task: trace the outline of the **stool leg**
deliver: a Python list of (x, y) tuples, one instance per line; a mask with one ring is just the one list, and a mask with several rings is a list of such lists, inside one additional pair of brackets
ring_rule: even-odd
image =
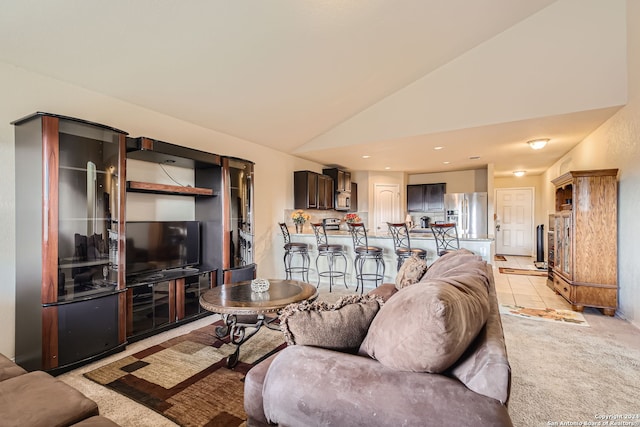
[[(307, 251), (306, 251), (302, 253), (303, 259), (303, 267), (302, 274), (303, 280), (307, 283), (309, 282), (308, 277), (310, 266), (310, 259), (309, 255)], [(306, 279), (305, 277), (306, 274)]]
[(330, 292), (332, 292), (333, 278), (333, 272), (334, 256), (332, 252), (331, 251), (328, 255), (329, 278), (329, 282)]
[(344, 261), (344, 269), (342, 272), (343, 281), (346, 289), (348, 289), (348, 287), (346, 281), (347, 263), (348, 262), (346, 257), (344, 253), (342, 252), (338, 255), (341, 256)]
[(286, 280), (290, 280), (291, 278), (291, 256), (290, 251), (286, 250), (283, 259), (284, 263), (286, 276)]
[(316, 259), (316, 269), (318, 277), (317, 289), (318, 287), (319, 289), (321, 277), (319, 266), (319, 260), (321, 256), (321, 253), (319, 253)]

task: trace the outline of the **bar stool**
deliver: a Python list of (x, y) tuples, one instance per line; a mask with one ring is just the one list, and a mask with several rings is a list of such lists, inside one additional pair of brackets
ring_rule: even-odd
[[(380, 247), (368, 245), (368, 239), (365, 227), (363, 223), (348, 223), (349, 229), (352, 236), (355, 254), (356, 254), (354, 262), (357, 284), (356, 293), (359, 287), (362, 295), (365, 281), (374, 281), (376, 287), (378, 286), (378, 282), (383, 283), (385, 270), (385, 266), (383, 256), (383, 249)], [(365, 272), (365, 261), (370, 260), (375, 261), (375, 272)]]
[(388, 227), (393, 239), (395, 252), (397, 256), (397, 269), (398, 271), (405, 260), (415, 254), (421, 259), (426, 259), (427, 253), (426, 249), (412, 248), (410, 241), (409, 230), (406, 223), (391, 223), (387, 222)]
[(438, 256), (442, 256), (447, 253), (459, 249), (459, 241), (456, 224), (454, 223), (438, 223), (430, 225), (436, 244), (436, 251)]
[[(286, 276), (286, 280), (291, 280), (294, 273), (300, 273), (303, 281), (308, 282), (308, 274), (310, 267), (310, 258), (308, 252), (308, 245), (304, 243), (291, 242), (290, 234), (287, 225), (284, 223), (279, 223), (284, 239), (284, 248), (285, 252), (284, 257), (284, 263)], [(300, 256), (302, 266), (294, 266), (292, 262), (295, 255)]]
[[(328, 277), (329, 279), (330, 293), (334, 282), (336, 278), (342, 277), (346, 288), (348, 289), (346, 282), (347, 260), (342, 245), (334, 244), (329, 244), (324, 223), (312, 223), (311, 225), (316, 237), (318, 253), (316, 260), (316, 267), (318, 275), (318, 286), (319, 288), (321, 277)], [(320, 270), (319, 265), (319, 259), (322, 257), (326, 257), (327, 261), (328, 270)], [(342, 258), (344, 261), (344, 268), (341, 270), (337, 269), (336, 258)]]

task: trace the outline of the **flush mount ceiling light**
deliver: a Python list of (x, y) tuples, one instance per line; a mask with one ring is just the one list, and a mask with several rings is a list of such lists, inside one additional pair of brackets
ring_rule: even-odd
[(525, 175), (526, 171), (514, 171), (513, 174), (517, 177), (521, 177)]
[(444, 148), (441, 146), (437, 146), (433, 148), (435, 149), (433, 150), (440, 150)]
[(537, 150), (542, 149), (549, 141), (549, 139), (537, 139), (535, 140), (531, 140), (527, 142), (530, 146), (532, 149)]
[(370, 155), (363, 155), (362, 157), (363, 159), (367, 159), (371, 157)]

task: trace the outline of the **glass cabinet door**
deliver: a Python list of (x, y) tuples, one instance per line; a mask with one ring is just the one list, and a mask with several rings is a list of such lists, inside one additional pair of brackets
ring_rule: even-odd
[(561, 230), (563, 243), (562, 250), (562, 263), (561, 267), (563, 272), (569, 277), (571, 278), (572, 272), (572, 265), (571, 261), (572, 257), (572, 222), (570, 214), (562, 214), (562, 226)]
[(229, 159), (229, 166), (228, 170), (230, 186), (230, 201), (231, 251), (230, 268), (237, 268), (254, 263), (253, 247), (253, 163), (245, 160), (237, 159)]
[(119, 133), (107, 129), (95, 127), (89, 124), (61, 119), (59, 126), (59, 153), (58, 238), (58, 301), (68, 301), (113, 291), (117, 288), (118, 274), (118, 242), (119, 198), (118, 180), (119, 150)]

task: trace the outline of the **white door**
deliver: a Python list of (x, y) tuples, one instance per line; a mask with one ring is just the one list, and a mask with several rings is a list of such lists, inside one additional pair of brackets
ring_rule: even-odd
[(387, 222), (403, 222), (400, 211), (400, 188), (398, 184), (374, 184), (374, 232), (381, 233), (388, 231)]
[(495, 235), (496, 241), (496, 254), (505, 255), (515, 255), (532, 256), (534, 252), (533, 249), (533, 237), (534, 233), (533, 218), (533, 188), (506, 188), (504, 189), (496, 189), (496, 231)]

